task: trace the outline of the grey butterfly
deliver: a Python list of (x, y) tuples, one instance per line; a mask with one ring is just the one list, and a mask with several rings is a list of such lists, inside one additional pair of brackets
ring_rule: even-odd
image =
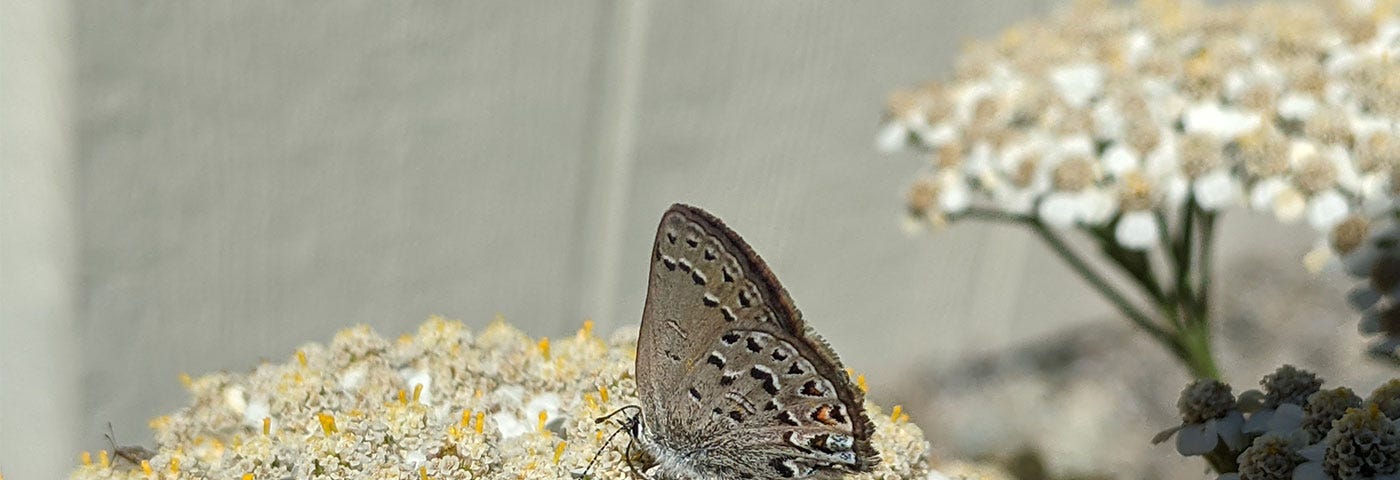
[(655, 237), (647, 297), (640, 328), (635, 369), (641, 415), (630, 424), (632, 436), (653, 462), (644, 475), (657, 480), (765, 479), (793, 478), (836, 479), (847, 473), (870, 471), (879, 461), (869, 439), (874, 429), (863, 407), (863, 396), (828, 345), (805, 325), (784, 288), (747, 243), (715, 217), (695, 207), (676, 204), (664, 214)]

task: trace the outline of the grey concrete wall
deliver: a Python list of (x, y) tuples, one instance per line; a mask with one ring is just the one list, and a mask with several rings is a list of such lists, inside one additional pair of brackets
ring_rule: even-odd
[[(870, 145), (887, 91), (948, 73), (959, 44), (1047, 10), (1046, 1), (854, 3), (650, 2), (208, 2), (79, 0), (34, 6), (50, 30), (22, 32), (10, 13), (32, 2), (5, 0), (4, 258), (0, 433), (0, 470), (16, 478), (50, 478), (70, 468), (78, 450), (102, 448), (101, 432), (111, 420), (120, 439), (146, 439), (146, 420), (185, 403), (177, 374), (247, 369), (261, 359), (281, 360), (301, 342), (326, 340), (339, 328), (366, 322), (387, 335), (404, 332), (434, 313), (482, 325), (499, 312), (534, 335), (559, 335), (592, 318), (607, 330), (636, 323), (643, 298), (647, 246), (661, 210), (677, 200), (702, 205), (728, 220), (768, 259), (808, 317), (854, 368), (868, 373), (877, 398), (912, 366), (997, 350), (1110, 312), (1028, 235), (1001, 227), (962, 224), (934, 237), (908, 238), (897, 228), (903, 189), (920, 159), (878, 157)], [(29, 271), (51, 264), (59, 276), (34, 283)], [(17, 71), (47, 75), (21, 93)], [(47, 118), (32, 136), (17, 114)], [(34, 339), (53, 351), (11, 350)], [(44, 105), (17, 104), (9, 98), (38, 98)]]

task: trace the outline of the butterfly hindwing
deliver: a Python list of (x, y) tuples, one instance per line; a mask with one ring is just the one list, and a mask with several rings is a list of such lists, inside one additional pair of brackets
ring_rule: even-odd
[(863, 409), (863, 397), (828, 346), (806, 327), (787, 294), (764, 263), (740, 237), (713, 216), (692, 206), (675, 205), (665, 213), (654, 240), (647, 301), (638, 342), (637, 379), (643, 410), (643, 447), (658, 463), (658, 478), (680, 480), (723, 477), (754, 478), (826, 478), (852, 471), (868, 471), (878, 460), (868, 440), (873, 429)]

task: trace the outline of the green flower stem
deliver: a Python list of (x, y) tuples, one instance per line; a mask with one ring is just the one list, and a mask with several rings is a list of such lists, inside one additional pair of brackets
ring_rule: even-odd
[(1170, 302), (1170, 298), (1163, 290), (1157, 281), (1151, 260), (1145, 252), (1127, 249), (1118, 244), (1113, 236), (1113, 231), (1108, 228), (1084, 228), (1083, 230), (1093, 235), (1099, 242), (1105, 255), (1127, 275), (1135, 281), (1138, 285), (1153, 301), (1159, 304), (1166, 304)]
[(1150, 315), (1131, 301), (1111, 283), (1106, 275), (1095, 268), (1054, 230), (1034, 217), (992, 210), (974, 209), (964, 212), (961, 216), (1028, 226), (1063, 261), (1132, 323), (1173, 354), (1195, 378), (1219, 378), (1220, 374), (1212, 352), (1207, 291), (1210, 286), (1212, 245), (1214, 241), (1214, 214), (1201, 210), (1192, 201), (1188, 203), (1189, 212), (1183, 212), (1175, 235), (1170, 235), (1163, 220), (1164, 254), (1174, 277), (1174, 289), (1169, 292), (1162, 287), (1152, 267), (1152, 262), (1146, 253), (1131, 251), (1117, 244), (1109, 229), (1083, 229), (1100, 244), (1104, 257), (1119, 268), (1139, 286), (1156, 307), (1156, 315)]
[(1177, 309), (1177, 314), (1187, 316), (1181, 319), (1182, 324), (1189, 325), (1196, 321), (1190, 317), (1195, 316), (1195, 297), (1191, 283), (1195, 244), (1194, 228), (1196, 221), (1196, 204), (1192, 195), (1188, 195), (1186, 205), (1182, 208), (1180, 224), (1178, 226), (1179, 236), (1175, 238), (1170, 246), (1171, 248), (1175, 279), (1175, 296), (1178, 300), (1176, 305), (1186, 307)]
[(1211, 338), (1212, 337), (1209, 323), (1201, 320), (1178, 331), (1176, 336), (1180, 349), (1183, 354), (1182, 359), (1195, 378), (1209, 378), (1220, 379), (1220, 373), (1214, 359)]
[(1201, 229), (1198, 264), (1198, 286), (1196, 290), (1196, 300), (1195, 305), (1197, 321), (1205, 322), (1209, 314), (1209, 296), (1211, 284), (1213, 251), (1216, 213), (1202, 211), (1197, 217), (1201, 218)]
[(1115, 289), (1107, 280), (1072, 249), (1049, 227), (1038, 221), (1033, 221), (1030, 226), (1050, 248), (1078, 274), (1124, 314), (1132, 322), (1162, 344), (1169, 346), (1173, 344), (1173, 336), (1131, 303), (1126, 297)]
[(1203, 457), (1212, 468), (1218, 473), (1230, 473), (1237, 472), (1239, 467), (1237, 461), (1238, 452), (1233, 452), (1225, 442), (1221, 441), (1213, 451), (1206, 454)]

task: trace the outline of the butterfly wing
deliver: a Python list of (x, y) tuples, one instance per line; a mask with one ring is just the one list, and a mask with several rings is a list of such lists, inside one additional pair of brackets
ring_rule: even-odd
[(868, 471), (879, 461), (869, 441), (873, 428), (863, 408), (863, 398), (830, 348), (804, 324), (788, 295), (764, 263), (740, 237), (713, 216), (697, 208), (677, 204), (664, 214), (653, 247), (648, 293), (639, 337), (636, 367), (639, 395), (643, 405), (643, 445), (664, 468), (673, 463), (675, 478), (749, 477), (754, 478), (827, 478), (853, 471)]

